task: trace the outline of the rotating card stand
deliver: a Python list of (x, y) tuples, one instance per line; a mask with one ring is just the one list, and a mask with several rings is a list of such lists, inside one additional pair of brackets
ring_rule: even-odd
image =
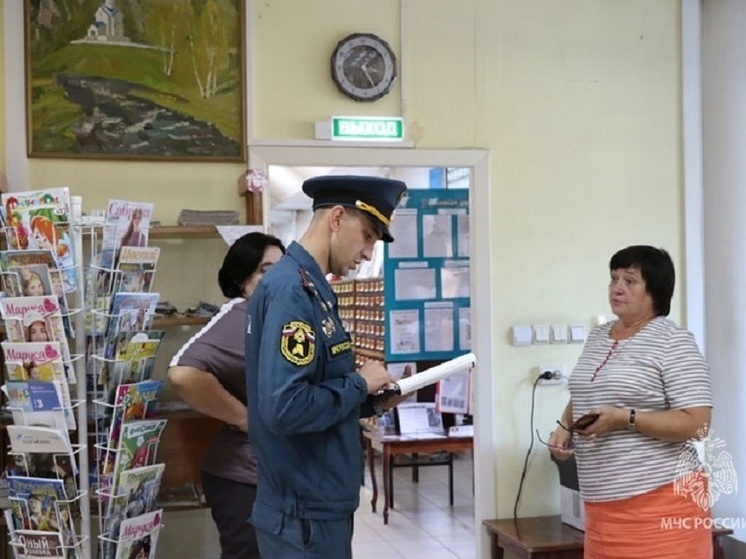
[[(83, 238), (87, 234), (94, 238), (96, 233), (93, 227), (83, 227), (74, 220), (69, 222), (56, 222), (57, 227), (62, 227), (69, 237), (68, 253), (64, 256), (72, 256), (73, 266), (59, 266), (58, 253), (51, 253), (51, 263), (41, 257), (42, 262), (49, 264), (50, 280), (63, 283), (64, 294), (60, 303), (60, 314), (63, 318), (63, 330), (66, 338), (74, 338), (74, 351), (72, 341), (67, 356), (63, 361), (69, 386), (78, 388), (74, 391), (70, 390), (70, 402), (61, 408), (72, 414), (77, 413), (77, 432), (79, 441), (87, 441), (88, 434), (87, 425), (86, 384), (85, 367), (81, 367), (80, 359), (85, 355), (84, 323), (85, 319), (83, 293)], [(90, 514), (88, 498), (88, 448), (86, 444), (75, 445), (74, 453), (78, 458), (78, 486), (76, 498), (63, 500), (69, 504), (77, 504), (80, 511), (80, 529), (71, 538), (69, 534), (63, 539), (62, 547), (67, 549), (67, 558), (90, 559)], [(0, 231), (5, 238), (8, 258), (17, 257), (20, 266), (24, 265), (23, 257), (34, 259), (33, 252), (24, 255), (18, 228), (7, 224)], [(30, 536), (23, 534), (18, 535), (14, 529), (12, 519), (8, 519), (8, 527), (14, 552), (22, 552), (27, 549)], [(5, 270), (2, 274), (3, 286), (8, 285), (20, 290), (20, 275)], [(23, 335), (19, 320), (5, 319), (11, 331), (15, 322), (15, 330)], [(68, 432), (66, 421), (59, 430)], [(17, 413), (25, 415), (27, 411), (15, 409)], [(60, 276), (54, 279), (55, 271)], [(31, 265), (42, 263), (32, 261)], [(10, 510), (6, 509), (6, 519)]]
[[(125, 348), (133, 339), (119, 336), (122, 332), (142, 332), (150, 330), (151, 317), (147, 311), (139, 325), (131, 308), (124, 308), (117, 312), (111, 310), (116, 293), (147, 293), (151, 291), (132, 291), (119, 289), (132, 286), (124, 283), (131, 271), (95, 264), (89, 267), (87, 282), (92, 296), (88, 300), (91, 336), (89, 341), (87, 371), (95, 429), (96, 470), (92, 478), (99, 519), (98, 556), (105, 559), (113, 558), (118, 548), (129, 541), (119, 535), (119, 524), (125, 521), (115, 506), (122, 502), (127, 505), (128, 493), (119, 493), (118, 480), (122, 472), (135, 466), (120, 467), (120, 452), (125, 452), (120, 445), (123, 429), (135, 422), (146, 419), (157, 396), (139, 401), (142, 407), (139, 415), (133, 417), (127, 403), (117, 403), (115, 399), (121, 386), (145, 381), (154, 367), (156, 356), (121, 359), (117, 341), (126, 341)], [(159, 432), (158, 441), (147, 444), (144, 453), (146, 463), (154, 463), (160, 438)], [(160, 522), (152, 535), (152, 545), (156, 544), (157, 534), (163, 526)], [(114, 250), (105, 260), (113, 266), (115, 262), (114, 256), (119, 250)], [(156, 269), (154, 264), (146, 270), (150, 275), (149, 288)], [(91, 253), (91, 262), (100, 262), (96, 253)], [(92, 241), (91, 246), (98, 246)]]
[[(98, 482), (96, 496), (104, 497), (99, 502), (105, 502), (111, 497), (116, 495), (116, 489), (111, 482), (118, 453), (120, 449), (111, 445), (112, 441), (119, 444), (121, 437), (121, 431), (124, 424), (140, 420), (150, 419), (148, 415), (152, 408), (149, 404), (158, 398), (154, 397), (139, 401), (140, 416), (126, 416), (126, 412), (130, 409), (127, 402), (115, 404), (105, 400), (96, 400), (92, 403), (105, 411), (97, 420), (97, 441), (95, 445), (97, 455), (103, 457), (101, 466), (97, 472)], [(157, 454), (158, 443), (147, 447), (147, 458)], [(98, 357), (96, 361), (108, 361), (116, 364), (117, 360), (106, 360)], [(102, 428), (102, 420), (107, 422), (106, 429)], [(114, 420), (116, 424), (112, 427)]]

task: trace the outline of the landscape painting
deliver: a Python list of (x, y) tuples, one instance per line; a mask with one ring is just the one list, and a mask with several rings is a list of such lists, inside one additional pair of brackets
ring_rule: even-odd
[(25, 56), (28, 153), (30, 157), (245, 161), (245, 151), (244, 0), (25, 0)]

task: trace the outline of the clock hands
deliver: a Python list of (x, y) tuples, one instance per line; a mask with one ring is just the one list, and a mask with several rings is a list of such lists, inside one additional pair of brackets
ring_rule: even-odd
[[(361, 69), (362, 72), (369, 82), (372, 87), (375, 87), (376, 85), (369, 72), (367, 66), (367, 62), (362, 64)], [(377, 73), (377, 69), (373, 68), (371, 70)]]

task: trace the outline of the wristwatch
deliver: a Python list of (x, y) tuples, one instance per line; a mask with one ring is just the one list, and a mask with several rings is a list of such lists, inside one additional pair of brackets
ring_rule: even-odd
[(378, 403), (374, 402), (373, 405), (374, 414), (378, 417), (382, 417), (386, 412), (386, 410), (381, 406)]
[(636, 411), (635, 409), (631, 409), (629, 415), (627, 426), (627, 430), (631, 431), (635, 431), (636, 429)]

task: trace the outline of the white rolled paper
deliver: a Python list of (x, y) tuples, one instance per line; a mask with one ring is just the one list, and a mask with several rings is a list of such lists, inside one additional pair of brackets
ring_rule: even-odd
[(406, 394), (420, 389), (424, 387), (456, 374), (470, 370), (476, 365), (476, 356), (472, 353), (468, 353), (440, 364), (408, 377), (401, 379), (396, 383), (399, 388), (401, 394)]

